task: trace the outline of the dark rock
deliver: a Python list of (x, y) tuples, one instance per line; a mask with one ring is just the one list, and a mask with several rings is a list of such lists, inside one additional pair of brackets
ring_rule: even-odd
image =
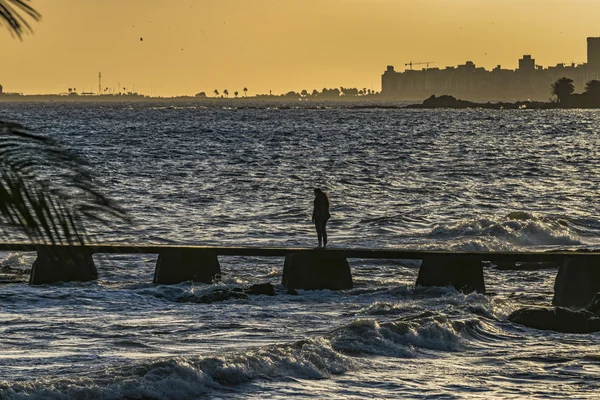
[(297, 296), (298, 294), (298, 292), (294, 289), (289, 289), (287, 292), (288, 296), (289, 295)]
[(50, 284), (59, 282), (82, 281), (89, 281), (98, 279), (97, 270), (92, 257), (92, 252), (84, 247), (75, 248), (71, 247), (39, 246), (37, 249), (37, 258), (34, 262), (32, 268), (29, 283), (33, 285), (38, 284)]
[(349, 265), (346, 258), (330, 254), (325, 250), (316, 250), (316, 252), (291, 254), (287, 256), (285, 260), (282, 280), (282, 284), (289, 289), (320, 290), (326, 289), (335, 290), (340, 290), (351, 289), (353, 285), (352, 277)]
[(156, 284), (175, 284), (188, 281), (211, 283), (220, 276), (220, 265), (217, 257), (214, 253), (205, 250), (185, 249), (174, 249), (167, 250), (159, 254), (153, 282)]
[(512, 322), (532, 328), (543, 330), (549, 330), (566, 333), (590, 333), (600, 331), (600, 294), (599, 292), (585, 309), (577, 310), (572, 310), (560, 307), (552, 308), (526, 308), (518, 310), (510, 314), (508, 319)]
[(438, 96), (432, 95), (420, 104), (413, 104), (403, 107), (406, 108), (430, 108), (434, 109), (441, 108), (456, 108), (460, 109), (473, 108), (498, 109), (549, 109), (562, 107), (558, 103), (546, 102), (518, 101), (520, 102), (502, 102), (494, 103), (488, 102), (484, 103), (467, 101), (458, 99), (450, 95), (442, 95)]
[(553, 269), (558, 269), (560, 266), (560, 264), (555, 262), (519, 262), (515, 263), (508, 262), (502, 263), (500, 262), (495, 264), (496, 265), (495, 269), (502, 270), (514, 270), (531, 271)]
[[(493, 264), (495, 269), (502, 270), (517, 270), (517, 264), (514, 262), (496, 262), (494, 263)], [(484, 264), (488, 265), (490, 264), (486, 263)]]
[(275, 295), (275, 291), (273, 285), (270, 283), (266, 283), (264, 284), (256, 284), (245, 290), (246, 295), (247, 294), (256, 295), (262, 295), (273, 296)]
[(554, 295), (552, 303), (554, 306), (575, 307), (583, 307), (590, 303), (596, 293), (600, 291), (600, 261), (593, 257), (579, 257), (569, 259), (559, 268), (554, 287)]
[(248, 299), (248, 295), (262, 295), (275, 296), (275, 291), (273, 285), (269, 283), (263, 284), (256, 284), (247, 289), (238, 288), (226, 289), (216, 289), (211, 293), (201, 296), (189, 295), (182, 297), (177, 300), (179, 302), (191, 302), (208, 304), (216, 302), (220, 302), (233, 299), (240, 299), (244, 300)]
[(0, 265), (0, 284), (19, 283), (28, 282), (30, 278), (31, 273), (31, 269), (16, 268), (5, 265)]
[(245, 300), (249, 297), (241, 290), (232, 289), (234, 290), (224, 289), (216, 289), (211, 293), (206, 295), (198, 296), (189, 295), (181, 298), (176, 301), (181, 302), (189, 302), (209, 304), (216, 302), (220, 302), (233, 299), (240, 299)]
[(481, 293), (485, 293), (485, 286), (483, 274), (483, 266), (482, 262), (478, 261), (454, 259), (449, 259), (441, 257), (431, 257), (423, 260), (419, 272), (416, 284), (418, 286), (451, 286), (464, 293), (476, 292)]

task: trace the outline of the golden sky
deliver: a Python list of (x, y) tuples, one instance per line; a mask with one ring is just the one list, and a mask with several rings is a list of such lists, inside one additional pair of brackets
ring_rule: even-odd
[(42, 21), (33, 24), (36, 33), (24, 37), (22, 42), (11, 37), (7, 30), (0, 30), (0, 82), (6, 91), (28, 93), (60, 93), (73, 86), (80, 91), (98, 90), (98, 72), (103, 72), (103, 86), (116, 89), (118, 85), (147, 94), (167, 96), (228, 90), (231, 94), (248, 86), (249, 94), (332, 87), (352, 87), (380, 89), (380, 77), (387, 64), (402, 70), (408, 61), (432, 61), (435, 68), (471, 61), (490, 69), (498, 64), (513, 69), (522, 54), (532, 54), (540, 65), (586, 61), (586, 36), (600, 36), (600, 0), (33, 0), (32, 5), (42, 13)]

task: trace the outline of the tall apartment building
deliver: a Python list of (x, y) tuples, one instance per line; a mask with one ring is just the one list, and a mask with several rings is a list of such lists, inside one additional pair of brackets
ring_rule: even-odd
[(600, 37), (591, 37), (587, 39), (587, 64), (592, 68), (600, 69)]

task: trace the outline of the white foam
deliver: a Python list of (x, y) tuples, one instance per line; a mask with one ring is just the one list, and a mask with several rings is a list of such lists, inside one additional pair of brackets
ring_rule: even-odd
[(453, 239), (459, 241), (452, 246), (454, 250), (477, 251), (500, 250), (512, 250), (524, 247), (547, 246), (567, 246), (582, 245), (581, 240), (565, 225), (545, 217), (539, 217), (533, 214), (522, 212), (514, 212), (502, 218), (486, 218), (472, 219), (449, 225), (438, 225), (431, 231), (430, 236), (437, 239)]
[(81, 399), (132, 398), (176, 399), (193, 398), (209, 393), (214, 390), (226, 388), (230, 390), (237, 385), (256, 379), (271, 379), (280, 377), (306, 379), (323, 379), (335, 374), (341, 374), (354, 367), (353, 360), (334, 350), (328, 340), (323, 337), (286, 345), (268, 346), (249, 350), (242, 353), (228, 353), (212, 357), (196, 359), (175, 358), (149, 363), (141, 363), (119, 368), (106, 369), (95, 374), (95, 379), (68, 378), (48, 379), (22, 383), (0, 383), (0, 397), (10, 399), (38, 398), (43, 399)]

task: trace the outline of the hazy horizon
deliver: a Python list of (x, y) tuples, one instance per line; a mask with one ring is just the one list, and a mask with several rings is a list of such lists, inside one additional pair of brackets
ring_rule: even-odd
[(230, 96), (247, 86), (249, 95), (318, 89), (343, 86), (381, 90), (380, 77), (388, 64), (401, 71), (409, 61), (431, 61), (433, 67), (462, 64), (468, 59), (489, 70), (499, 64), (506, 68), (515, 69), (522, 54), (531, 54), (541, 66), (586, 61), (586, 37), (600, 35), (595, 17), (600, 9), (600, 4), (591, 0), (526, 0), (518, 2), (467, 0), (425, 0), (417, 2), (400, 0), (264, 0), (253, 2), (227, 0), (219, 2), (198, 1), (178, 1), (176, 7), (164, 0), (92, 1), (64, 0), (59, 3), (40, 0), (33, 0), (31, 4), (43, 14), (40, 23), (33, 22), (34, 34), (25, 36), (22, 42), (6, 34), (0, 36), (0, 44), (5, 55), (0, 73), (0, 82), (6, 92), (21, 92), (25, 94), (66, 92), (70, 86), (82, 91), (98, 90), (98, 71), (103, 73), (103, 87), (132, 90), (155, 96), (191, 95), (203, 91), (210, 96), (215, 89), (228, 89)]

